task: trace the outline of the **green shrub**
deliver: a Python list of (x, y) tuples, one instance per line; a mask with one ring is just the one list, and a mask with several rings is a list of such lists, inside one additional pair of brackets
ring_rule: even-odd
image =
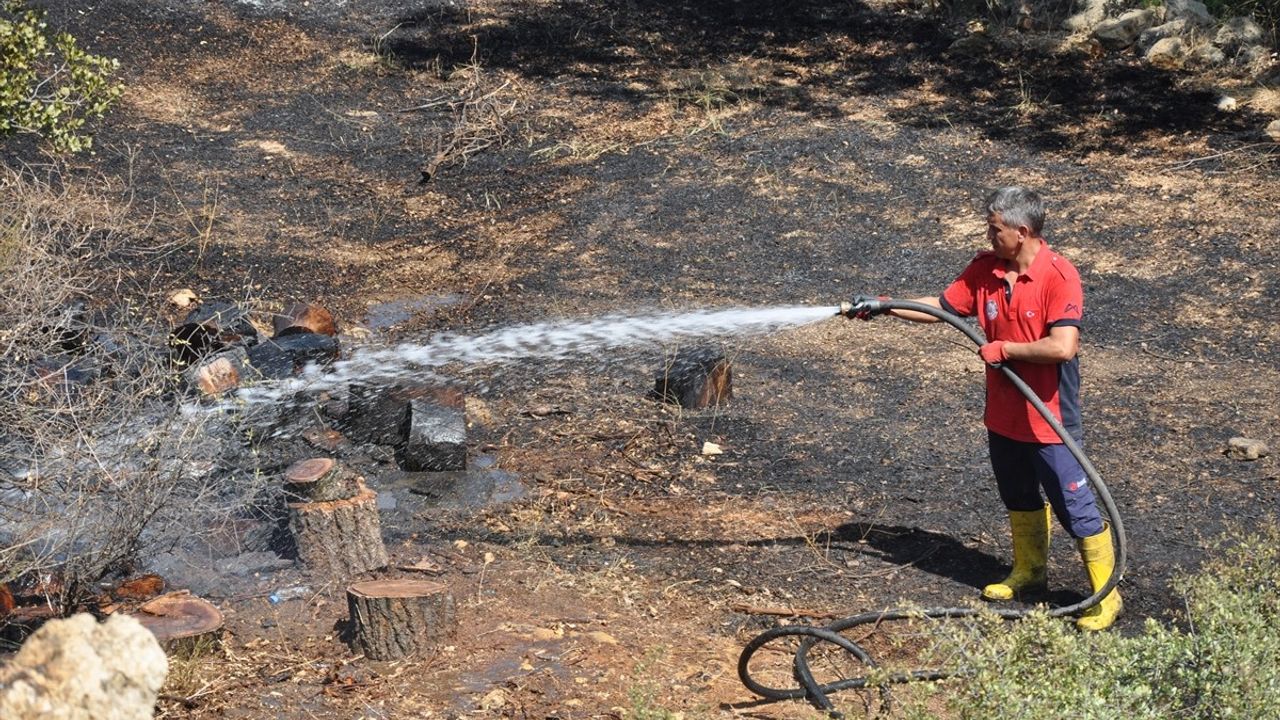
[(117, 61), (84, 52), (71, 35), (63, 32), (51, 32), (44, 20), (44, 12), (26, 8), (23, 0), (0, 0), (0, 136), (16, 133), (30, 133), (45, 137), (56, 151), (74, 152), (90, 147), (91, 139), (83, 130), (86, 121), (100, 117), (122, 92), (122, 85), (110, 82), (110, 76), (118, 67)]
[(1270, 530), (1227, 545), (1200, 572), (1177, 582), (1187, 613), (1174, 628), (1149, 619), (1139, 633), (1126, 636), (1118, 632), (1082, 634), (1070, 623), (1038, 613), (1012, 624), (987, 614), (971, 623), (941, 623), (936, 657), (965, 658), (950, 664), (970, 668), (974, 674), (945, 683), (939, 688), (910, 688), (903, 692), (909, 717), (935, 718), (940, 702), (946, 708), (941, 717), (979, 720), (996, 717), (1006, 720), (1076, 720), (1188, 718), (1207, 719), (1280, 718), (1280, 598), (1280, 531)]

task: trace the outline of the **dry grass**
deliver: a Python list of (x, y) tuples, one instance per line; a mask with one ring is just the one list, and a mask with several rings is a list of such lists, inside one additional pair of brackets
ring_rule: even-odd
[(470, 157), (491, 147), (500, 147), (508, 143), (513, 135), (513, 123), (521, 108), (519, 85), (511, 78), (499, 78), (485, 71), (474, 61), (457, 69), (449, 76), (446, 93), (418, 105), (402, 109), (401, 112), (437, 112), (442, 109), (447, 110), (446, 119), (431, 129), (427, 149), (430, 157), (421, 169), (423, 182), (430, 181), (441, 168), (465, 165)]
[(114, 573), (128, 573), (151, 551), (173, 545), (203, 523), (229, 517), (255, 493), (260, 478), (219, 471), (223, 442), (235, 436), (213, 432), (209, 414), (185, 412), (164, 350), (166, 330), (144, 314), (139, 302), (147, 293), (134, 282), (131, 268), (159, 249), (137, 247), (124, 229), (127, 205), (110, 203), (119, 189), (59, 186), (24, 172), (8, 171), (0, 175), (0, 321), (0, 471), (0, 581), (44, 579), (50, 603), (68, 610), (93, 592), (93, 582)]

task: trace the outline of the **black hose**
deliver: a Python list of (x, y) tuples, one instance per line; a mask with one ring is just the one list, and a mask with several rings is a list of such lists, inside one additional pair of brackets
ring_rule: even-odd
[[(937, 680), (958, 675), (960, 671), (929, 669), (895, 673), (882, 678), (854, 677), (820, 685), (814, 679), (807, 660), (808, 652), (819, 642), (829, 642), (850, 653), (870, 669), (878, 665), (863, 648), (839, 633), (859, 625), (920, 618), (960, 618), (978, 615), (982, 611), (975, 608), (953, 607), (920, 609), (890, 609), (845, 617), (822, 627), (796, 625), (774, 628), (755, 637), (744, 647), (738, 662), (738, 676), (749, 690), (770, 700), (806, 698), (817, 708), (836, 715), (828, 694), (845, 689), (877, 687), (908, 682)], [(1123, 575), (1127, 560), (1127, 543), (1122, 521), (1109, 491), (1091, 462), (1068, 432), (1028, 385), (1006, 363), (997, 366), (1049, 424), (1086, 473), (1109, 520), (1115, 551), (1114, 571), (1104, 586), (1092, 595), (1077, 603), (1050, 609), (1047, 615), (1054, 617), (1072, 615), (1096, 605), (1114, 589)], [(776, 639), (791, 636), (804, 637), (794, 657), (793, 669), (799, 688), (772, 688), (756, 682), (749, 672), (749, 661), (761, 647)], [(926, 304), (912, 301), (886, 299), (879, 301), (884, 308), (913, 311), (930, 315), (961, 331), (980, 347), (986, 340), (979, 330), (955, 315)], [(994, 608), (986, 611), (1005, 619), (1018, 619), (1032, 611), (1025, 609)]]

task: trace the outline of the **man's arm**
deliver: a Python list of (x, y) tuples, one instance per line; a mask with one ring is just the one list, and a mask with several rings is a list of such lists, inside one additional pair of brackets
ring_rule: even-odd
[[(938, 322), (938, 318), (927, 314), (915, 311), (899, 309), (891, 309), (887, 314), (896, 317), (920, 323), (931, 323)], [(931, 306), (938, 309), (942, 309), (941, 303), (937, 297), (922, 297), (912, 299), (911, 301)]]
[(994, 341), (982, 347), (980, 353), (985, 361), (992, 363), (1014, 360), (1043, 364), (1057, 364), (1069, 361), (1079, 352), (1079, 327), (1064, 325), (1052, 327), (1048, 336), (1034, 342), (1022, 343), (1003, 341)]

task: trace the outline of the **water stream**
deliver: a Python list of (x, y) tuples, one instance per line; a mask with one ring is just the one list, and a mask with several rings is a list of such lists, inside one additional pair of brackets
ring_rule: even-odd
[(720, 337), (759, 334), (807, 324), (834, 316), (837, 308), (816, 306), (786, 306), (705, 310), (678, 313), (654, 312), (632, 315), (612, 314), (584, 320), (564, 320), (505, 327), (480, 335), (439, 334), (422, 343), (407, 342), (388, 347), (357, 347), (350, 356), (325, 367), (312, 365), (294, 379), (242, 388), (228, 405), (274, 403), (300, 392), (317, 392), (344, 387), (350, 382), (377, 383), (434, 375), (438, 369), (453, 365), (467, 367), (565, 359), (633, 347)]

